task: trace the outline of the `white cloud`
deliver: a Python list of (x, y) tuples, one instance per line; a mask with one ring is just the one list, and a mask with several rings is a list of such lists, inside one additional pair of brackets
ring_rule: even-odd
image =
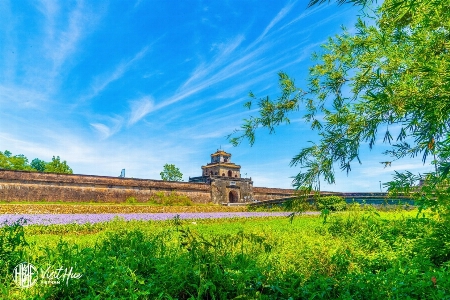
[(89, 92), (80, 98), (81, 102), (87, 101), (95, 97), (101, 93), (108, 85), (117, 80), (123, 77), (132, 65), (142, 59), (147, 53), (149, 49), (149, 46), (146, 46), (139, 51), (134, 57), (126, 61), (121, 63), (110, 73), (101, 75), (94, 79), (94, 81), (91, 87)]
[(17, 106), (21, 107), (32, 108), (37, 108), (42, 109), (42, 104), (49, 101), (48, 96), (40, 91), (32, 88), (23, 87), (10, 84), (11, 85), (0, 85), (0, 101), (4, 106), (11, 105), (17, 108)]
[(279, 11), (277, 15), (275, 16), (264, 30), (262, 33), (255, 41), (252, 45), (255, 45), (262, 41), (269, 31), (287, 15), (295, 4), (295, 2), (290, 2), (292, 3), (289, 3)]
[(116, 117), (100, 117), (103, 119), (108, 123), (109, 123), (109, 126), (99, 122), (94, 122), (89, 124), (100, 134), (101, 141), (108, 138), (116, 133), (121, 129), (123, 122), (123, 118), (118, 116), (114, 116)]
[(80, 0), (76, 1), (74, 7), (67, 12), (61, 9), (58, 2), (47, 0), (43, 0), (38, 3), (37, 8), (45, 16), (44, 32), (44, 36), (40, 37), (41, 47), (34, 47), (33, 56), (38, 56), (44, 58), (34, 62), (34, 64), (28, 67), (27, 80), (29, 84), (39, 85), (40, 89), (44, 90), (48, 93), (53, 93), (59, 87), (64, 73), (66, 72), (68, 65), (76, 64), (76, 55), (82, 47), (81, 44), (89, 32), (93, 30), (102, 13), (102, 9), (94, 9), (89, 6), (84, 6), (84, 1)]
[(91, 123), (90, 125), (96, 129), (103, 137), (104, 138), (110, 136), (110, 128), (107, 126), (103, 124), (99, 123)]
[(154, 103), (153, 99), (149, 96), (146, 96), (136, 101), (132, 101), (131, 104), (131, 110), (130, 117), (128, 123), (129, 126), (134, 124), (136, 123), (143, 118), (148, 114), (154, 110)]

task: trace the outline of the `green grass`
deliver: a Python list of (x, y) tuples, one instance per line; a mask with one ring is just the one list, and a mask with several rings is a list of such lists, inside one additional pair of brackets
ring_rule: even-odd
[[(450, 299), (450, 279), (448, 275), (450, 256), (448, 241), (438, 238), (450, 232), (449, 227), (428, 215), (416, 217), (418, 211), (402, 211), (380, 212), (368, 208), (330, 214), (325, 224), (323, 218), (307, 216), (296, 217), (291, 221), (287, 218), (267, 218), (195, 220), (145, 221), (126, 222), (118, 219), (107, 223), (16, 227), (17, 234), (22, 232), (29, 246), (22, 244), (20, 239), (13, 239), (11, 243), (3, 243), (0, 254), (7, 263), (0, 276), (0, 299), (58, 299), (62, 298), (81, 299), (381, 299)], [(39, 283), (29, 289), (20, 289), (12, 283), (12, 268), (23, 259), (37, 266), (57, 268), (61, 266), (72, 267), (83, 276), (66, 284), (47, 286)], [(11, 253), (9, 245), (15, 243), (17, 247)], [(11, 233), (11, 227), (1, 229)]]

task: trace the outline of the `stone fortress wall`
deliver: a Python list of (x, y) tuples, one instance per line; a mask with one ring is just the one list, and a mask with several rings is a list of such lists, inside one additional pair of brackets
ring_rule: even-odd
[(253, 195), (254, 199), (256, 199), (260, 201), (270, 200), (275, 199), (293, 197), (296, 190), (292, 189), (271, 188), (263, 187), (253, 187)]
[[(43, 173), (23, 171), (0, 170), (0, 201), (52, 201), (75, 202), (113, 202), (124, 203), (128, 197), (135, 197), (138, 202), (145, 202), (158, 192), (183, 194), (189, 197), (195, 203), (208, 203), (213, 202), (219, 204), (226, 201), (227, 192), (237, 188), (233, 186), (224, 186), (224, 196), (218, 196), (216, 189), (223, 184), (218, 177), (215, 184), (188, 182), (173, 182), (158, 180), (126, 178), (87, 175)], [(246, 182), (246, 186), (240, 185), (238, 202), (242, 202), (244, 197), (256, 199), (260, 201), (292, 196), (295, 190), (257, 187), (253, 187)], [(226, 181), (232, 179), (227, 177)]]
[(13, 201), (53, 201), (76, 202), (126, 202), (127, 197), (135, 197), (138, 202), (145, 202), (157, 192), (162, 192), (169, 194), (173, 192), (186, 195), (193, 201), (199, 203), (209, 203), (211, 198), (209, 185), (199, 183), (171, 182), (159, 180), (154, 180), (84, 175), (75, 175), (18, 171), (0, 170), (0, 200)]

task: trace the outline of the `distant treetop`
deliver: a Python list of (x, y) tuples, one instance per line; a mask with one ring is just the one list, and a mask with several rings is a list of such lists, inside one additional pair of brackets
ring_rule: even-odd
[(69, 174), (73, 173), (72, 169), (68, 166), (66, 161), (61, 161), (60, 156), (55, 157), (54, 155), (51, 162), (46, 162), (37, 158), (33, 159), (30, 164), (28, 160), (23, 154), (15, 155), (13, 156), (11, 152), (7, 150), (3, 152), (0, 151), (0, 169), (9, 170), (33, 171), (42, 172), (47, 172)]

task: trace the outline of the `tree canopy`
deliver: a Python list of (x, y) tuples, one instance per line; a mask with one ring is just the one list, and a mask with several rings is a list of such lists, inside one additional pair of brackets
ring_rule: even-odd
[(57, 157), (53, 156), (52, 159), (52, 161), (48, 163), (46, 163), (45, 167), (44, 172), (59, 173), (69, 174), (73, 174), (73, 173), (72, 169), (68, 166), (66, 161), (61, 161), (60, 157), (58, 155)]
[(11, 152), (7, 150), (3, 152), (0, 151), (0, 169), (13, 170), (20, 170), (33, 171), (34, 169), (29, 165), (28, 160), (25, 156), (21, 154), (19, 155), (15, 155), (13, 156)]
[(169, 181), (182, 181), (182, 177), (183, 175), (177, 167), (173, 164), (165, 164), (163, 168), (163, 171), (160, 173), (162, 180)]
[[(436, 167), (436, 172), (428, 174), (445, 180), (450, 168), (450, 138), (449, 134), (450, 118), (450, 13), (450, 2), (446, 0), (385, 0), (381, 6), (373, 10), (373, 15), (358, 18), (355, 34), (345, 31), (329, 39), (322, 47), (322, 51), (312, 55), (316, 62), (310, 69), (307, 84), (300, 89), (288, 75), (282, 72), (278, 75), (282, 94), (275, 100), (265, 97), (258, 100), (251, 92), (252, 100), (245, 105), (249, 108), (257, 101), (259, 115), (248, 119), (230, 140), (236, 146), (245, 137), (253, 144), (257, 127), (266, 127), (273, 133), (275, 126), (289, 121), (288, 114), (301, 108), (305, 110), (304, 120), (318, 133), (319, 142), (303, 149), (292, 159), (291, 164), (301, 166), (301, 172), (295, 177), (294, 186), (298, 188), (319, 189), (320, 177), (330, 184), (335, 182), (333, 164), (337, 163), (341, 170), (349, 172), (354, 161), (360, 163), (359, 151), (363, 143), (368, 143), (370, 148), (374, 147), (378, 132), (385, 133), (383, 142), (392, 146), (385, 154), (389, 157), (383, 164), (390, 165), (400, 158), (422, 156), (423, 163), (432, 157)], [(387, 184), (391, 190), (410, 185), (423, 177), (415, 177), (410, 173), (396, 173), (396, 180)], [(338, 0), (339, 3), (366, 4), (370, 1)], [(310, 5), (321, 4), (324, 0), (311, 0)], [(398, 133), (393, 135), (394, 127)]]
[(46, 162), (37, 158), (33, 159), (30, 164), (28, 160), (25, 156), (21, 154), (13, 156), (11, 152), (7, 150), (3, 152), (0, 151), (0, 169), (11, 170), (31, 171), (46, 172), (60, 173), (71, 174), (73, 173), (72, 169), (68, 166), (66, 161), (61, 161), (59, 156), (53, 157), (51, 162)]
[(44, 172), (45, 170), (46, 162), (42, 160), (38, 159), (40, 158), (36, 158), (34, 159), (33, 159), (30, 165), (31, 167), (39, 172)]

